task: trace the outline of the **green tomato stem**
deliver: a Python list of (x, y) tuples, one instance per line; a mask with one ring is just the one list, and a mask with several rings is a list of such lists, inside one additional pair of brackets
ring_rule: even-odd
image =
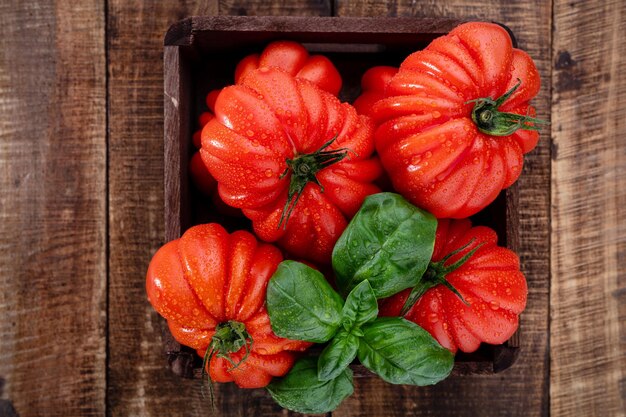
[(518, 77), (518, 83), (496, 100), (489, 98), (480, 98), (466, 102), (466, 104), (474, 102), (475, 104), (471, 114), (471, 118), (481, 132), (493, 136), (508, 136), (519, 129), (537, 131), (541, 128), (539, 125), (549, 123), (546, 121), (534, 118), (527, 115), (522, 115), (514, 113), (501, 112), (497, 109), (521, 86), (521, 81)]
[(406, 315), (420, 298), (430, 289), (438, 285), (443, 285), (459, 297), (464, 304), (470, 305), (463, 297), (457, 289), (446, 279), (446, 275), (454, 271), (460, 267), (471, 258), (474, 254), (484, 243), (484, 241), (471, 250), (456, 262), (451, 265), (446, 266), (445, 263), (453, 256), (464, 250), (472, 244), (475, 239), (473, 239), (465, 245), (448, 254), (438, 262), (431, 262), (419, 283), (413, 288), (401, 310), (400, 316)]
[(286, 203), (284, 207), (278, 225), (279, 229), (282, 225), (285, 229), (287, 222), (307, 184), (312, 182), (320, 186), (320, 191), (324, 192), (323, 186), (321, 185), (316, 176), (317, 172), (344, 159), (350, 150), (346, 148), (341, 148), (328, 151), (325, 150), (337, 139), (337, 135), (323, 145), (315, 152), (308, 154), (298, 155), (293, 159), (286, 159), (287, 167), (280, 177), (281, 179), (291, 172), (290, 183)]
[[(210, 374), (206, 369), (213, 356), (217, 356), (226, 360), (233, 366), (231, 370), (235, 369), (248, 358), (252, 348), (253, 340), (247, 331), (243, 323), (231, 320), (217, 325), (213, 336), (209, 345), (206, 350), (203, 360), (202, 369), (202, 375), (207, 372), (212, 408), (214, 408), (214, 395), (212, 381)], [(245, 347), (245, 354), (239, 362), (235, 363), (232, 359), (229, 354), (237, 352), (243, 347)]]

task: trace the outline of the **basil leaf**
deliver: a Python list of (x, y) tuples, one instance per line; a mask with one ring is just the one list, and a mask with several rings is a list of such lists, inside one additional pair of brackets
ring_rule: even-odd
[(286, 376), (280, 379), (274, 379), (266, 388), (274, 400), (283, 408), (302, 413), (323, 413), (330, 412), (336, 409), (342, 401), (353, 393), (352, 371), (346, 367), (336, 378), (326, 381), (319, 381), (317, 377), (317, 358), (301, 358), (294, 366)]
[(368, 197), (337, 242), (332, 255), (332, 263), (340, 290), (346, 294), (360, 282), (367, 279), (370, 283), (377, 298), (387, 297), (417, 284), (427, 267), (433, 252), (437, 220), (431, 214), (412, 205), (398, 194), (390, 193), (379, 193)]
[(349, 294), (343, 307), (342, 314), (342, 323), (345, 329), (349, 331), (354, 327), (359, 327), (365, 323), (374, 320), (378, 314), (378, 306), (376, 297), (369, 281), (365, 280), (356, 286)]
[(318, 361), (317, 378), (321, 381), (327, 381), (335, 378), (341, 374), (349, 365), (353, 361), (356, 356), (359, 345), (359, 338), (354, 334), (344, 330), (340, 330), (322, 352)]
[(332, 288), (321, 273), (301, 263), (287, 260), (280, 263), (268, 284), (266, 296), (267, 307), (272, 329), (276, 335), (293, 340), (303, 340), (316, 343), (322, 343), (331, 339), (341, 324), (341, 316), (343, 300)]
[(432, 385), (446, 378), (452, 370), (454, 362), (452, 353), (443, 347), (426, 331), (414, 323), (398, 317), (383, 317), (361, 327), (365, 335), (360, 339), (358, 357), (362, 364), (388, 382), (395, 384)]

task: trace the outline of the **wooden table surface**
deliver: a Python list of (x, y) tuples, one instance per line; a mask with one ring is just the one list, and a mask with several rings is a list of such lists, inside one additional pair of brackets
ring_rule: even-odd
[[(543, 82), (536, 103), (540, 117), (552, 119), (521, 179), (531, 185), (543, 177), (550, 186), (519, 196), (527, 204), (521, 223), (521, 257), (530, 285), (529, 307), (523, 316), (522, 355), (512, 368), (500, 374), (453, 378), (431, 388), (398, 387), (390, 393), (369, 380), (366, 387), (356, 380), (356, 392), (332, 416), (625, 416), (626, 390), (626, 47), (626, 2), (619, 0), (552, 0), (528, 2), (505, 0), (267, 0), (149, 1), (129, 0), (3, 0), (0, 9), (0, 416), (208, 416), (209, 404), (202, 397), (198, 381), (182, 380), (168, 372), (161, 347), (159, 319), (147, 302), (144, 291), (145, 270), (150, 257), (163, 242), (163, 35), (170, 24), (189, 15), (417, 16), (470, 18), (499, 21), (511, 27), (521, 46), (536, 60)], [(217, 416), (273, 416), (294, 414), (280, 411), (261, 389), (242, 393), (229, 384), (218, 387)]]

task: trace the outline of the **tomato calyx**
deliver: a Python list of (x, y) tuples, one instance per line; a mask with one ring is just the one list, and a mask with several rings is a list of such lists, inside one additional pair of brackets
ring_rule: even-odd
[(284, 207), (278, 225), (278, 229), (282, 225), (285, 229), (289, 218), (307, 184), (311, 181), (320, 187), (320, 191), (324, 193), (324, 188), (315, 175), (321, 170), (344, 159), (350, 151), (348, 148), (342, 148), (331, 150), (325, 150), (338, 138), (335, 136), (313, 153), (299, 155), (292, 159), (286, 159), (287, 169), (278, 177), (281, 179), (291, 172), (290, 184), (287, 197), (287, 201)]
[(462, 302), (468, 306), (470, 305), (463, 297), (457, 289), (446, 279), (446, 275), (454, 271), (460, 267), (471, 258), (474, 254), (485, 242), (481, 243), (471, 250), (460, 259), (451, 265), (445, 266), (446, 262), (453, 256), (470, 246), (476, 239), (472, 239), (468, 243), (453, 251), (437, 262), (431, 262), (419, 283), (413, 288), (402, 308), (400, 316), (406, 315), (420, 298), (430, 289), (438, 285), (443, 285), (455, 294)]
[(524, 115), (499, 111), (498, 108), (521, 86), (521, 79), (518, 78), (518, 83), (496, 100), (489, 97), (470, 100), (464, 104), (475, 103), (474, 107), (471, 114), (471, 118), (481, 132), (493, 136), (509, 136), (519, 129), (537, 131), (541, 128), (539, 125), (549, 123), (543, 120)]
[[(253, 340), (243, 323), (231, 320), (217, 324), (215, 328), (215, 332), (208, 347), (207, 348), (203, 359), (202, 370), (202, 375), (207, 372), (212, 406), (214, 403), (214, 397), (211, 377), (207, 370), (207, 366), (210, 362), (213, 356), (225, 359), (232, 365), (231, 371), (235, 369), (248, 358), (252, 348)], [(245, 354), (236, 364), (230, 356), (230, 353), (235, 353), (245, 346)]]

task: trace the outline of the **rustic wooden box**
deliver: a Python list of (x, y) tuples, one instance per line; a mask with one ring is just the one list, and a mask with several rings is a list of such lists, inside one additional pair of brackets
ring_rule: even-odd
[[(344, 101), (353, 101), (360, 92), (360, 77), (366, 69), (375, 65), (398, 65), (408, 54), (425, 46), (433, 39), (446, 33), (462, 22), (454, 19), (295, 17), (193, 17), (178, 22), (169, 29), (165, 38), (164, 54), (165, 88), (164, 97), (165, 171), (165, 237), (167, 241), (178, 238), (189, 226), (217, 220), (231, 230), (249, 228), (249, 223), (245, 220), (221, 216), (214, 210), (210, 201), (195, 190), (188, 177), (188, 162), (192, 152), (191, 137), (197, 126), (198, 115), (206, 109), (204, 99), (208, 91), (233, 83), (234, 67), (239, 60), (250, 53), (260, 52), (265, 45), (273, 40), (286, 39), (301, 42), (313, 53), (323, 53), (331, 59), (342, 73), (344, 84), (340, 97)], [(453, 375), (482, 374), (497, 373), (511, 366), (518, 357), (519, 341), (517, 332), (509, 341), (500, 346), (483, 345), (477, 352), (457, 355)], [(517, 184), (502, 193), (494, 203), (474, 218), (474, 223), (488, 225), (498, 232), (500, 243), (514, 250), (518, 249)], [(194, 351), (178, 344), (172, 337), (163, 319), (164, 343), (169, 365), (176, 374), (186, 377), (198, 376), (202, 363)], [(355, 376), (368, 377), (373, 375), (360, 365), (353, 365)]]

